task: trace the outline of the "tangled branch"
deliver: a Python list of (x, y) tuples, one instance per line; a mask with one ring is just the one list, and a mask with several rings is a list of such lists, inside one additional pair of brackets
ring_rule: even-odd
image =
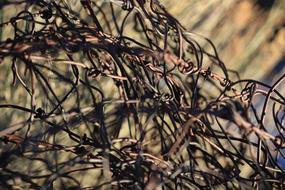
[[(0, 42), (1, 65), (12, 78), (13, 98), (0, 105), (8, 121), (17, 118), (17, 122), (11, 122), (0, 131), (1, 145), (0, 185), (8, 189), (17, 187), (33, 189), (46, 188), (67, 189), (71, 188), (90, 189), (110, 188), (127, 189), (154, 189), (160, 186), (164, 189), (212, 189), (220, 187), (229, 189), (260, 188), (284, 188), (284, 170), (281, 162), (284, 158), (284, 111), (285, 97), (278, 91), (284, 82), (285, 74), (272, 86), (253, 80), (241, 80), (236, 73), (227, 69), (210, 40), (186, 31), (180, 23), (156, 0), (105, 0), (100, 1), (82, 0), (70, 5), (61, 1), (39, 1), (21, 1), (16, 5), (24, 9), (15, 16), (0, 25), (2, 29), (10, 28), (13, 34)], [(6, 1), (1, 8), (9, 7), (12, 3)], [(203, 47), (198, 44), (202, 39), (207, 43)]]

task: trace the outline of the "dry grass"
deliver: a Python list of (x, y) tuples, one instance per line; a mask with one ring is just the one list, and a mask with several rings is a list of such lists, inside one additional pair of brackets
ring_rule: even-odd
[[(53, 1), (49, 4), (42, 0), (30, 2), (1, 4), (3, 19), (1, 26), (3, 33), (0, 48), (2, 78), (7, 81), (0, 83), (1, 93), (1, 118), (0, 185), (6, 189), (154, 189), (284, 189), (283, 149), (284, 145), (284, 109), (285, 99), (280, 92), (285, 76), (278, 77), (271, 86), (255, 80), (241, 80), (236, 72), (229, 70), (221, 60), (216, 48), (209, 39), (188, 31), (157, 1), (77, 1), (65, 3), (67, 1)], [(216, 20), (236, 2), (230, 1), (217, 9)], [(196, 3), (193, 8), (197, 13), (206, 11)], [(219, 0), (206, 5), (217, 7)], [(240, 56), (251, 55), (251, 49)], [(15, 13), (6, 12), (14, 6)], [(227, 51), (229, 46), (220, 52)], [(199, 20), (203, 16), (196, 16)]]

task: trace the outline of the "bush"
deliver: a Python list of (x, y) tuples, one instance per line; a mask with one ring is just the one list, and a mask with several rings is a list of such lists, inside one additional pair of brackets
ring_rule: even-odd
[[(5, 189), (147, 189), (248, 189), (254, 188), (265, 189), (284, 189), (284, 171), (282, 167), (284, 142), (284, 106), (285, 98), (277, 91), (284, 79), (284, 75), (272, 86), (253, 80), (241, 80), (236, 72), (230, 71), (220, 59), (212, 42), (208, 39), (186, 31), (182, 25), (156, 0), (122, 1), (118, 0), (104, 1), (50, 1), (21, 1), (11, 19), (0, 24), (6, 36), (0, 43), (1, 67), (5, 82), (1, 84), (2, 98), (0, 106), (2, 111), (1, 132), (1, 173), (0, 184)], [(2, 5), (2, 9), (14, 5), (6, 0)]]

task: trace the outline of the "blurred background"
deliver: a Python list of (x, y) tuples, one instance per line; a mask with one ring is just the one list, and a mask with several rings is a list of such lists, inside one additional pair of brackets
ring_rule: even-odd
[(212, 1), (204, 0), (160, 0), (166, 9), (176, 17), (187, 30), (191, 32), (196, 33), (211, 39), (217, 48), (220, 57), (224, 62), (228, 68), (238, 71), (242, 78), (261, 80), (268, 84), (274, 83), (280, 74), (284, 73), (285, 59), (285, 0), (210, 0)]
[[(285, 62), (285, 0), (191, 0), (160, 0), (167, 10), (190, 32), (195, 33), (208, 38), (214, 43), (218, 51), (220, 57), (224, 62), (228, 68), (238, 71), (242, 78), (261, 80), (271, 85), (284, 70)], [(0, 18), (1, 22), (7, 21), (23, 8), (14, 3), (10, 6), (5, 6), (0, 13)], [(6, 26), (0, 31), (1, 39), (5, 40), (13, 35), (11, 26)], [(76, 7), (80, 7), (80, 1), (68, 0), (73, 10), (78, 11)], [(104, 2), (109, 2), (109, 0), (98, 1), (99, 5)], [(5, 1), (1, 1), (0, 5), (5, 5)]]

